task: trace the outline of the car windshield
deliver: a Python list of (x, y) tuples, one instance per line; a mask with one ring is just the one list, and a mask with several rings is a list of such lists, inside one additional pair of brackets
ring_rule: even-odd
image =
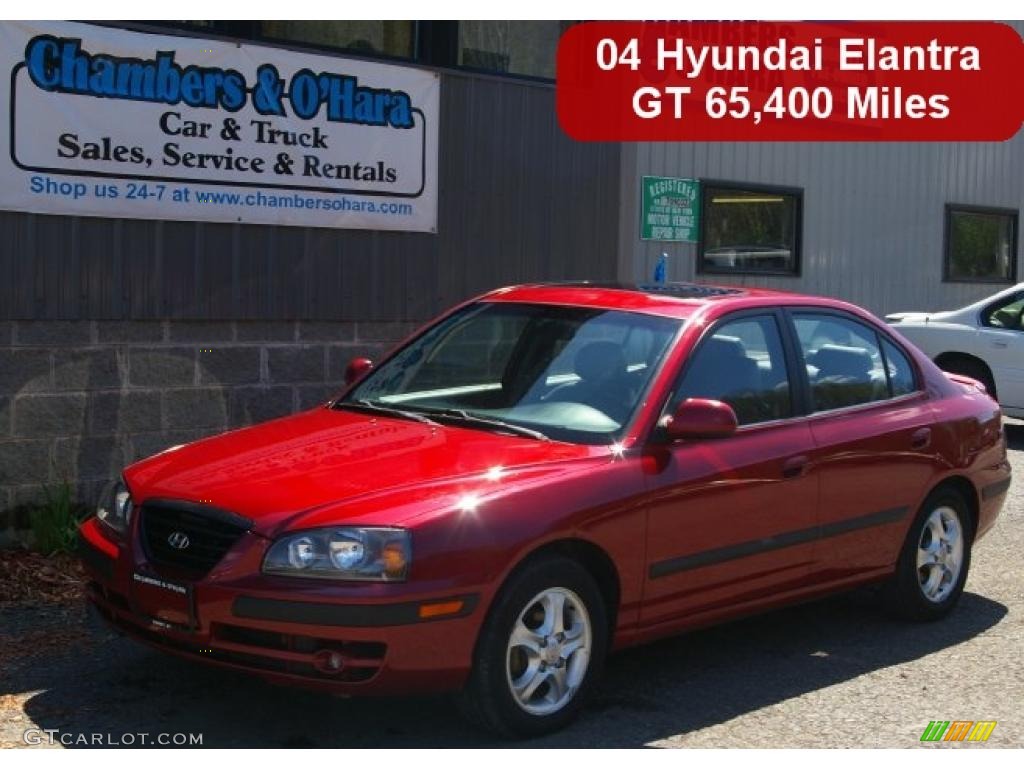
[(448, 423), (543, 439), (595, 444), (614, 442), (625, 429), (682, 322), (675, 319), (593, 308), (495, 302), (471, 304), (425, 331), (354, 387), (335, 407), (356, 409)]

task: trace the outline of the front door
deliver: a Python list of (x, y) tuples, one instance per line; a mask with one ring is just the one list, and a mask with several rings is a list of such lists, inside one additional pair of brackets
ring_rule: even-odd
[(784, 592), (807, 582), (813, 562), (818, 493), (818, 476), (808, 471), (813, 442), (806, 419), (798, 415), (791, 385), (792, 349), (787, 356), (780, 331), (781, 313), (767, 312), (724, 319), (706, 333), (689, 359), (668, 406), (669, 413), (682, 399), (698, 397), (720, 400), (733, 407), (741, 427), (734, 435), (720, 439), (690, 440), (650, 448), (646, 459), (648, 504), (647, 577), (641, 623), (648, 626)]

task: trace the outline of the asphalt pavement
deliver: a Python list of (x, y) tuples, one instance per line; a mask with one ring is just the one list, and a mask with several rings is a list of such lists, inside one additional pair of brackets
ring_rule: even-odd
[[(889, 747), (980, 749), (1024, 746), (1024, 576), (1020, 554), (1024, 549), (1024, 424), (1008, 424), (1015, 479), (997, 527), (977, 545), (963, 600), (949, 619), (934, 624), (906, 624), (883, 616), (867, 593), (845, 595), (686, 635), (615, 655), (610, 659), (599, 693), (578, 722), (565, 731), (522, 745), (542, 747)], [(23, 733), (46, 744), (45, 729), (56, 730), (80, 746), (98, 733), (111, 743), (141, 742), (136, 734), (201, 734), (203, 746), (276, 747), (434, 747), (509, 746), (465, 725), (448, 698), (348, 699), (272, 686), (255, 679), (170, 658), (112, 634), (81, 609), (0, 607), (0, 648), (22, 646), (39, 637), (41, 652), (0, 656), (0, 746), (23, 746)], [(919, 738), (930, 720), (997, 720), (988, 743), (922, 745)], [(56, 634), (67, 642), (49, 643)]]

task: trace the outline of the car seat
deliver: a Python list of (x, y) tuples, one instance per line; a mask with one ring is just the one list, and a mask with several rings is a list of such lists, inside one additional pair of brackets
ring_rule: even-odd
[(720, 400), (730, 405), (736, 413), (740, 423), (748, 423), (773, 417), (768, 411), (772, 409), (772, 405), (762, 397), (761, 373), (756, 361), (748, 356), (741, 339), (732, 336), (715, 335), (702, 343), (682, 385), (679, 400), (686, 398), (707, 398)]
[(876, 365), (869, 351), (859, 347), (826, 344), (819, 348), (812, 359), (817, 372), (812, 382), (812, 392), (816, 410), (825, 410), (870, 402), (884, 396), (872, 374)]

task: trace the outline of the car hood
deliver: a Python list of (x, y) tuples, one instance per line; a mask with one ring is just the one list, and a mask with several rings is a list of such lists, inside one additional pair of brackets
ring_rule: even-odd
[(231, 511), (253, 520), (255, 531), (269, 534), (286, 527), (353, 522), (397, 525), (427, 510), (435, 499), (448, 498), (461, 489), (470, 489), (500, 473), (505, 487), (517, 477), (535, 479), (537, 474), (564, 469), (565, 462), (609, 452), (606, 449), (500, 434), (480, 429), (428, 424), (389, 417), (378, 417), (349, 411), (320, 408), (307, 412), (228, 433), (169, 450), (129, 467), (124, 474), (138, 505), (155, 498), (185, 500)]

